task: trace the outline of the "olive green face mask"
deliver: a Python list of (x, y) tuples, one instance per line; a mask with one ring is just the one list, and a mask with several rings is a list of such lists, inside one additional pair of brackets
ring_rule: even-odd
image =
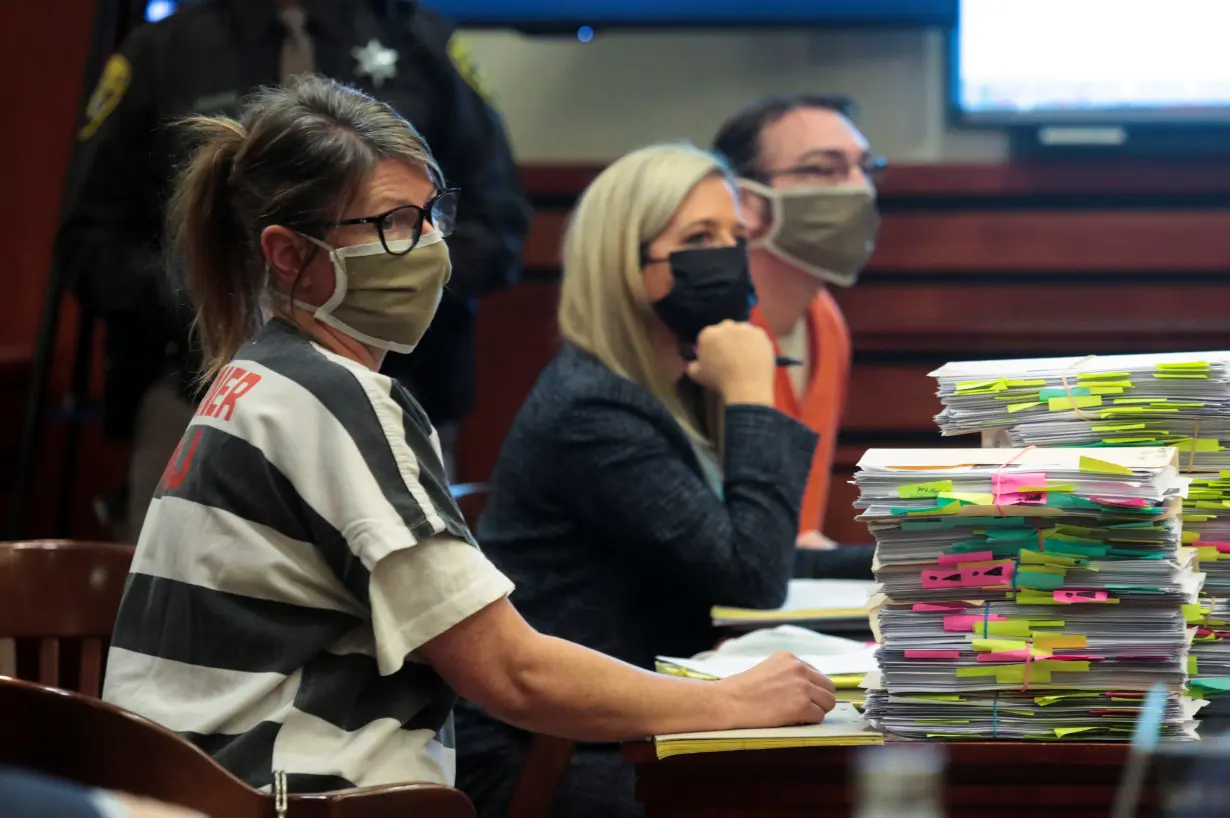
[(874, 189), (865, 185), (780, 189), (770, 188), (753, 180), (739, 179), (740, 187), (763, 197), (770, 203), (772, 224), (766, 235), (749, 243), (752, 248), (761, 247), (792, 265), (826, 282), (845, 287), (853, 285), (872, 253), (880, 222)]
[[(367, 345), (399, 353), (410, 353), (424, 335), (434, 317), (444, 287), (452, 274), (448, 248), (440, 233), (433, 231), (422, 236), (410, 251), (400, 256), (387, 252), (381, 242), (335, 248), (311, 237), (307, 238), (328, 251), (335, 270), (335, 287), (332, 297), (319, 307), (296, 301), (296, 306), (313, 311), (316, 319)], [(409, 244), (409, 240), (389, 242), (390, 249), (396, 251)]]

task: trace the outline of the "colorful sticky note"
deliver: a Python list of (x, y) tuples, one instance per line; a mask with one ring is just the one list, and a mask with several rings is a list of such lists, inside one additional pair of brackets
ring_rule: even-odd
[(1054, 398), (1088, 396), (1092, 394), (1090, 388), (1077, 386), (1069, 389), (1061, 387), (1051, 387), (1040, 389), (1038, 396), (1039, 400), (1045, 401)]
[(944, 612), (965, 610), (970, 607), (967, 603), (961, 602), (950, 602), (924, 603), (920, 602), (913, 605), (911, 610), (914, 612)]
[(1065, 590), (1054, 590), (1053, 597), (1055, 602), (1066, 604), (1091, 603), (1103, 603), (1109, 601), (1109, 592), (1102, 590)]
[(1019, 588), (1046, 590), (1058, 589), (1063, 583), (1065, 578), (1062, 574), (1043, 573), (1035, 570), (1027, 570), (1023, 569), (1015, 575), (1015, 585)]
[(1079, 471), (1103, 474), (1126, 475), (1133, 475), (1132, 469), (1118, 464), (1082, 455), (1079, 459)]
[(952, 491), (952, 480), (940, 480), (936, 481), (898, 486), (898, 496), (905, 499), (914, 499), (922, 497), (933, 497), (942, 493)]
[(1041, 649), (1051, 651), (1059, 649), (1083, 649), (1087, 647), (1087, 637), (1082, 634), (1049, 634), (1041, 633), (1034, 636), (1034, 645)]
[(943, 628), (946, 632), (973, 632), (977, 633), (983, 630), (983, 625), (987, 625), (986, 631), (989, 636), (991, 623), (1006, 621), (1002, 615), (992, 615), (988, 617), (984, 614), (975, 615), (967, 614), (944, 615)]
[[(1031, 623), (1027, 620), (1008, 620), (1004, 621), (994, 621), (986, 623), (986, 635), (1001, 637), (1022, 637), (1026, 638), (1032, 635)], [(975, 632), (983, 632), (983, 624), (979, 624)]]
[(1010, 404), (1006, 407), (1007, 413), (1015, 413), (1044, 405), (1039, 401), (1030, 401)]
[(1102, 396), (1081, 396), (1079, 397), (1072, 397), (1052, 398), (1047, 401), (1049, 411), (1063, 411), (1077, 409), (1083, 409), (1100, 407), (1104, 404)]

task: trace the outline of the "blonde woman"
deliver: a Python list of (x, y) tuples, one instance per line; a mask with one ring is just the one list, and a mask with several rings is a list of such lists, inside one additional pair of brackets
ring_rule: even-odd
[[(540, 631), (588, 646), (648, 669), (657, 654), (690, 655), (714, 646), (709, 610), (716, 603), (762, 608), (781, 605), (793, 568), (800, 505), (817, 439), (809, 429), (774, 409), (775, 354), (765, 332), (746, 323), (754, 296), (733, 180), (720, 158), (688, 145), (662, 145), (635, 151), (608, 167), (581, 197), (566, 236), (559, 320), (564, 346), (529, 395), (504, 445), (478, 535), (488, 555), (517, 585), (516, 606)], [(485, 816), (503, 816), (530, 737), (469, 705), (458, 712), (459, 781)], [(637, 816), (630, 769), (621, 763), (616, 747), (591, 745), (578, 750), (556, 800), (554, 816)]]

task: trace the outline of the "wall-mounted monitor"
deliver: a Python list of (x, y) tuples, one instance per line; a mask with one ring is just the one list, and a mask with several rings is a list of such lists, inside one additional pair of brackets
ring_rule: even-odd
[(1103, 125), (1128, 127), (1173, 124), (1230, 125), (1230, 62), (1225, 41), (1230, 28), (1230, 0), (961, 0), (952, 56), (952, 101), (958, 121), (974, 125), (1009, 126)]
[(487, 26), (562, 31), (584, 27), (595, 29), (607, 27), (677, 27), (862, 26), (951, 26), (956, 16), (957, 0), (425, 0), (428, 4), (459, 25), (472, 27)]

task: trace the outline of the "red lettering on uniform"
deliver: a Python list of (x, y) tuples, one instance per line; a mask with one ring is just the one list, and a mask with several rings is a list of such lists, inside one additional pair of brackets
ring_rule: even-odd
[(225, 412), (225, 416), (221, 420), (229, 420), (233, 414), (236, 401), (254, 387), (261, 379), (261, 375), (236, 369), (237, 373), (242, 373), (241, 379), (229, 388), (214, 411), (212, 416), (216, 418), (220, 416)]
[(166, 491), (178, 489), (186, 477), (195, 454), (203, 430), (198, 427), (192, 435), (187, 451), (183, 453), (183, 445), (184, 441), (182, 438), (164, 470), (161, 480), (161, 488)]
[(218, 373), (198, 408), (197, 414), (206, 415), (213, 400), (229, 376), (234, 366), (228, 365)]

